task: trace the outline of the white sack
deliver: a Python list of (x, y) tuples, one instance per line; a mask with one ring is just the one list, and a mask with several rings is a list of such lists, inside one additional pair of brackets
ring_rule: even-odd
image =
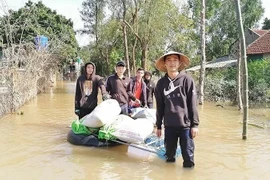
[(130, 143), (135, 143), (140, 144), (138, 143), (143, 143), (146, 138), (153, 132), (154, 128), (153, 123), (147, 119), (143, 118), (137, 119), (135, 120), (126, 115), (122, 115), (117, 116), (110, 126), (110, 134), (115, 137), (123, 141)]
[(82, 124), (88, 127), (97, 128), (101, 127), (115, 119), (116, 116), (120, 114), (121, 110), (121, 109), (118, 102), (114, 99), (108, 99), (108, 100), (101, 102), (91, 113), (87, 115), (82, 118)]

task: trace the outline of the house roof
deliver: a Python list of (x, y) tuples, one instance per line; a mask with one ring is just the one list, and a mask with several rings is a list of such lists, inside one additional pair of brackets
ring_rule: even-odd
[[(221, 57), (209, 62), (206, 62), (205, 68), (207, 69), (211, 69), (222, 68), (235, 66), (237, 64), (237, 60), (233, 59), (231, 59), (227, 56), (223, 56), (225, 57)], [(199, 65), (197, 66), (195, 66), (188, 69), (185, 70), (187, 71), (195, 71), (200, 70), (201, 66)]]
[(261, 36), (268, 32), (268, 30), (263, 30), (253, 29), (252, 31), (259, 35), (260, 36)]
[(270, 53), (270, 31), (269, 29), (266, 33), (257, 39), (247, 47), (247, 54), (261, 54)]

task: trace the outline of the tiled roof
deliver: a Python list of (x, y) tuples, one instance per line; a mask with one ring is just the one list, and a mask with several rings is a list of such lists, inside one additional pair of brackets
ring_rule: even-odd
[(260, 36), (261, 36), (268, 32), (268, 30), (261, 30), (255, 29), (257, 30), (251, 30), (254, 32)]
[(267, 33), (266, 33), (260, 37), (252, 43), (247, 47), (247, 54), (261, 54), (270, 53), (270, 30), (268, 30)]

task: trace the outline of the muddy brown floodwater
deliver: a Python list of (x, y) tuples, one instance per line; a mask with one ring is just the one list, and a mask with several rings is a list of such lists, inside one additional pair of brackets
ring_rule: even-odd
[[(23, 112), (23, 115), (14, 114), (6, 115), (0, 119), (0, 179), (7, 180), (20, 180), (24, 179), (31, 180), (63, 179), (67, 180), (72, 179), (113, 179), (117, 180), (128, 179), (148, 180), (165, 179), (169, 180), (180, 179), (196, 179), (200, 180), (219, 179), (235, 179), (239, 180), (256, 179), (269, 179), (270, 171), (270, 128), (260, 128), (253, 126), (249, 126), (248, 133), (248, 140), (241, 140), (242, 126), (242, 116), (235, 107), (218, 107), (213, 104), (206, 104), (203, 106), (199, 106), (199, 111), (201, 123), (199, 127), (199, 135), (195, 140), (196, 149), (195, 152), (195, 159), (196, 165), (194, 169), (182, 169), (182, 157), (178, 158), (176, 163), (172, 164), (168, 164), (154, 155), (150, 155), (146, 157), (136, 156), (131, 156), (127, 151), (127, 147), (123, 145), (115, 147), (101, 148), (76, 146), (67, 142), (66, 137), (69, 130), (69, 125), (76, 117), (74, 114), (74, 94), (75, 82), (60, 82), (47, 93), (42, 94), (22, 107), (19, 111)], [(264, 116), (250, 115), (251, 121), (260, 124), (267, 124), (267, 119), (269, 114), (268, 110), (264, 110)]]

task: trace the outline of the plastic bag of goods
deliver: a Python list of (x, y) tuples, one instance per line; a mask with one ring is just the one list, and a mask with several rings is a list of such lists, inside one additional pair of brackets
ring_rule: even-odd
[[(156, 153), (160, 158), (165, 159), (166, 159), (166, 150), (164, 142), (164, 137), (161, 138), (156, 136), (155, 134), (152, 134), (145, 139), (145, 144), (147, 147), (151, 147), (152, 150), (156, 151)], [(181, 150), (178, 144), (177, 147), (175, 156), (176, 158), (180, 156), (181, 154)]]
[(131, 117), (135, 119), (140, 118), (146, 118), (152, 121), (153, 124), (157, 123), (156, 122), (156, 109), (142, 108), (134, 108), (131, 110), (132, 114), (131, 112)]
[(88, 127), (96, 128), (101, 127), (115, 119), (116, 116), (120, 114), (121, 110), (121, 109), (118, 102), (114, 99), (109, 99), (107, 100), (102, 102), (89, 114), (83, 117), (81, 121), (83, 125), (87, 126)]
[(135, 120), (126, 115), (121, 114), (117, 116), (115, 120), (110, 124), (107, 124), (103, 126), (99, 132), (99, 137), (107, 139), (117, 139), (130, 143), (135, 143), (137, 144), (144, 143), (144, 140), (153, 132), (154, 128), (154, 127), (152, 122), (148, 120), (143, 118)]

